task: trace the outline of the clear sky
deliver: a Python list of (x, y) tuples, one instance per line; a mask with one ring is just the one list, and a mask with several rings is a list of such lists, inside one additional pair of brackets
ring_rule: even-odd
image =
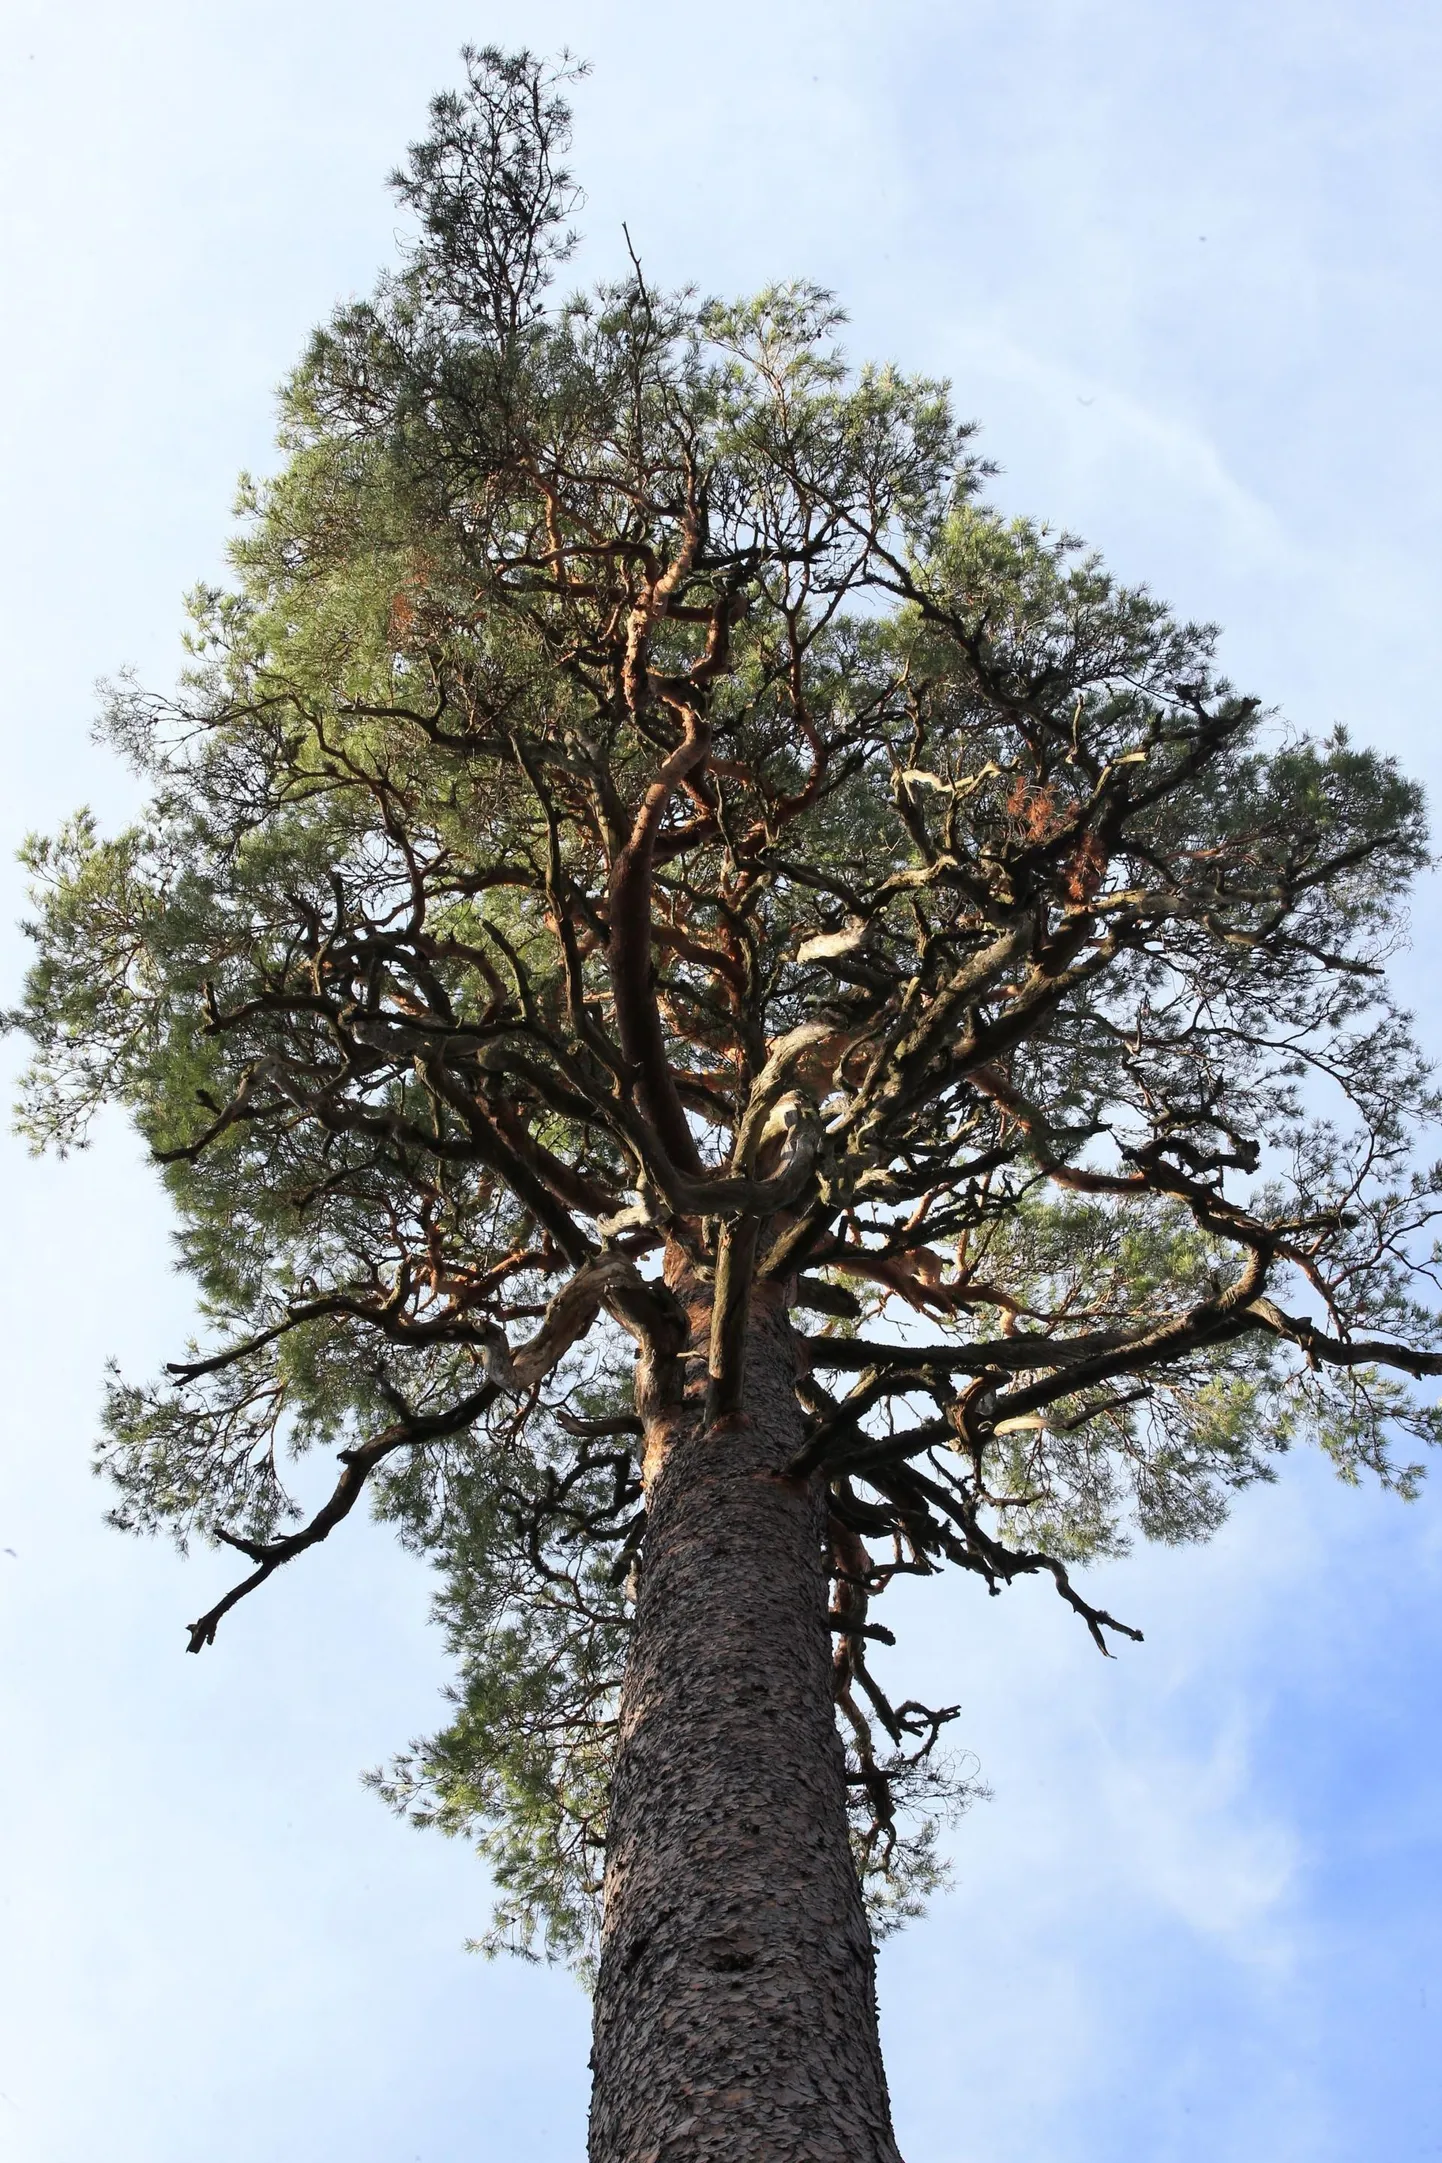
[[(271, 391), (312, 324), (389, 256), (397, 217), (381, 184), (465, 40), (573, 47), (595, 63), (576, 100), (588, 276), (617, 266), (624, 218), (652, 276), (723, 292), (803, 273), (834, 286), (852, 312), (851, 349), (948, 375), (1002, 468), (997, 497), (1072, 527), (1192, 615), (1222, 620), (1230, 673), (1309, 728), (1344, 720), (1442, 789), (1436, 706), (1441, 520), (1442, 11), (1406, 0), (734, 0), (725, 8), (442, 0), (9, 2), (0, 16), (0, 502), (4, 848), (86, 800), (113, 822), (131, 799), (88, 735), (94, 678), (128, 661), (162, 685), (176, 668), (180, 592), (218, 566), (235, 471), (270, 457)], [(436, 1721), (444, 1672), (421, 1571), (362, 1525), (275, 1580), (199, 1661), (184, 1658), (182, 1625), (230, 1579), (223, 1557), (180, 1559), (105, 1531), (86, 1459), (106, 1356), (142, 1375), (183, 1342), (189, 1309), (151, 1177), (118, 1125), (61, 1166), (4, 1146), (0, 1308), (6, 1333), (0, 1497), (0, 2152), (20, 2163), (478, 2163), (582, 2156), (587, 2008), (569, 1979), (466, 1956), (488, 1896), (471, 1856), (392, 1823), (356, 1776)], [(1346, 1490), (1300, 1458), (1206, 1550), (1141, 1554), (1106, 1571), (1098, 1596), (1148, 1634), (1111, 1664), (1036, 1586), (989, 1603), (971, 1583), (917, 1607), (919, 1682), (964, 1702), (964, 1735), (995, 1794), (955, 1834), (957, 1889), (882, 1957), (882, 2018), (907, 2163), (1389, 2163), (1442, 2152), (1442, 1471), (1417, 1506)], [(1424, 892), (1404, 973), (1432, 1043), (1442, 1042), (1437, 892)], [(13, 995), (22, 942), (2, 933), (3, 1000)], [(3, 871), (0, 924), (22, 906), (15, 870)]]

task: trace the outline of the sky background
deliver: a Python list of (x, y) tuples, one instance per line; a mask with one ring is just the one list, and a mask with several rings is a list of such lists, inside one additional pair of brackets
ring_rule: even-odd
[[(573, 164), (588, 194), (577, 280), (618, 267), (626, 219), (651, 277), (724, 293), (803, 273), (835, 288), (851, 312), (850, 349), (948, 376), (1002, 470), (995, 497), (1075, 529), (1189, 615), (1222, 621), (1228, 672), (1309, 729), (1345, 721), (1442, 790), (1436, 706), (1442, 498), (1438, 276), (1442, 189), (1442, 10), (1401, 0), (1009, 0), (996, 5), (733, 0), (727, 8), (316, 0), (7, 4), (0, 11), (0, 503), (0, 1003), (24, 966), (12, 845), (87, 800), (111, 824), (131, 809), (129, 785), (89, 740), (95, 678), (129, 662), (157, 686), (174, 675), (182, 590), (219, 570), (235, 473), (271, 458), (272, 390), (313, 324), (391, 256), (397, 217), (382, 184), (468, 38), (584, 53)], [(360, 1525), (276, 1579), (193, 1661), (181, 1627), (231, 1580), (223, 1556), (177, 1557), (106, 1532), (87, 1460), (105, 1359), (140, 1377), (181, 1346), (190, 1316), (156, 1184), (118, 1123), (62, 1165), (3, 1146), (0, 1533), (0, 2153), (20, 2163), (578, 2162), (584, 2150), (587, 2006), (569, 1978), (466, 1956), (488, 1894), (471, 1855), (393, 1823), (356, 1777), (437, 1721), (444, 1674), (421, 1569)], [(956, 1831), (956, 1889), (881, 1957), (882, 2025), (907, 2163), (1388, 2163), (1442, 2153), (1442, 1483), (1409, 1509), (1298, 1459), (1205, 1550), (1141, 1553), (1094, 1576), (1095, 1596), (1147, 1633), (1106, 1664), (1058, 1601), (1027, 1585), (994, 1602), (968, 1582), (915, 1603), (916, 1687), (965, 1704), (960, 1729), (994, 1792)], [(1425, 889), (1403, 973), (1431, 1043), (1442, 1044), (1437, 895)]]

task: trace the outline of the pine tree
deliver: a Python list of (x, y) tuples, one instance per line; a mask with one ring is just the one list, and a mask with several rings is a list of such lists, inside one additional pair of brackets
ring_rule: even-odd
[[(171, 699), (120, 684), (106, 726), (151, 791), (140, 823), (109, 840), (85, 817), (32, 847), (38, 950), (21, 1019), (37, 1045), (24, 1115), (38, 1144), (73, 1145), (100, 1104), (124, 1104), (165, 1172), (206, 1333), (157, 1385), (113, 1384), (101, 1454), (122, 1528), (219, 1542), (250, 1568), (190, 1629), (192, 1652), (274, 1572), (335, 1532), (362, 1498), (433, 1564), (458, 1677), (454, 1719), (380, 1783), (400, 1810), (479, 1840), (499, 1888), (493, 1945), (580, 1962), (596, 1987), (592, 2159), (895, 2159), (874, 2005), (873, 1936), (913, 1913), (936, 1878), (935, 1826), (969, 1791), (939, 1708), (893, 1688), (877, 1599), (899, 1575), (1048, 1579), (1101, 1647), (1135, 1631), (1092, 1604), (1072, 1573), (1128, 1537), (1197, 1538), (1299, 1438), (1408, 1491), (1398, 1438), (1436, 1439), (1438, 1415), (1408, 1384), (1442, 1371), (1422, 1252), (1439, 1184), (1410, 1152), (1437, 1100), (1381, 970), (1426, 843), (1420, 794), (1384, 758), (1293, 734), (1215, 674), (1214, 641), (1044, 527), (1000, 517), (943, 384), (844, 365), (829, 296), (800, 284), (733, 306), (655, 292), (640, 268), (584, 298), (555, 298), (578, 195), (566, 170), (568, 66), (485, 50), (393, 182), (414, 230), (400, 267), (317, 335), (284, 391), (280, 470), (244, 488), (232, 584), (193, 596), (190, 670)], [(285, 1484), (291, 1458), (336, 1450), (334, 1492), (306, 1518)]]

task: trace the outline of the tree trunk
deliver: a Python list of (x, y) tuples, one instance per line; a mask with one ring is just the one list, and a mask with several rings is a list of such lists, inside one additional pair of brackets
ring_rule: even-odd
[[(877, 2030), (873, 1951), (848, 1842), (843, 1753), (833, 1711), (824, 1553), (824, 1489), (781, 1475), (802, 1440), (789, 1324), (780, 1308), (758, 1303), (749, 1329), (744, 1415), (706, 1428), (694, 1403), (648, 1437), (649, 1518), (610, 1817), (603, 1945), (595, 2007), (590, 2163), (897, 2163)], [(693, 1341), (706, 1342), (705, 1314), (695, 1313)]]

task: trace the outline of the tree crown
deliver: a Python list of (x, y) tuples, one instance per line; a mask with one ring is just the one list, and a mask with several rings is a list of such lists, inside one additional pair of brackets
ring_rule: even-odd
[[(1049, 1574), (1101, 1643), (1118, 1625), (1082, 1597), (1068, 1566), (1147, 1536), (1195, 1538), (1300, 1435), (1408, 1490), (1395, 1438), (1436, 1439), (1437, 1413), (1408, 1384), (1442, 1369), (1425, 1254), (1438, 1180), (1410, 1152), (1437, 1099), (1382, 972), (1426, 838), (1419, 791), (1373, 752), (1291, 734), (1216, 675), (1213, 640), (1049, 529), (998, 515), (943, 384), (844, 365), (829, 296), (799, 284), (732, 306), (654, 292), (642, 275), (559, 302), (550, 281), (572, 245), (565, 67), (484, 51), (394, 181), (416, 229), (400, 269), (318, 333), (283, 393), (280, 470), (244, 487), (232, 585), (192, 596), (191, 667), (173, 698), (119, 685), (104, 725), (152, 789), (143, 819), (109, 840), (85, 817), (31, 848), (38, 950), (21, 1016), (37, 1047), (23, 1116), (37, 1142), (69, 1146), (102, 1102), (126, 1105), (166, 1171), (208, 1336), (157, 1385), (113, 1384), (101, 1452), (124, 1527), (223, 1541), (254, 1570), (191, 1631), (198, 1650), (236, 1599), (339, 1523), (362, 1493), (441, 1569), (440, 1611), (462, 1671), (455, 1721), (383, 1783), (395, 1801), (488, 1842), (513, 1943), (582, 1946), (603, 1829), (614, 1698), (643, 1526), (643, 1430), (684, 1403), (743, 1414), (747, 1304), (767, 1285), (798, 1315), (810, 1440), (795, 1468), (830, 1485), (839, 1670), (864, 1862), (901, 1913), (932, 1870), (926, 1833), (897, 1836), (897, 1801), (936, 1794), (938, 1713), (886, 1694), (868, 1662), (867, 1600), (899, 1573)], [(339, 1483), (308, 1518), (285, 1484), (288, 1454), (338, 1446)], [(703, 1360), (690, 1349), (678, 1286), (703, 1287), (711, 1333)]]

